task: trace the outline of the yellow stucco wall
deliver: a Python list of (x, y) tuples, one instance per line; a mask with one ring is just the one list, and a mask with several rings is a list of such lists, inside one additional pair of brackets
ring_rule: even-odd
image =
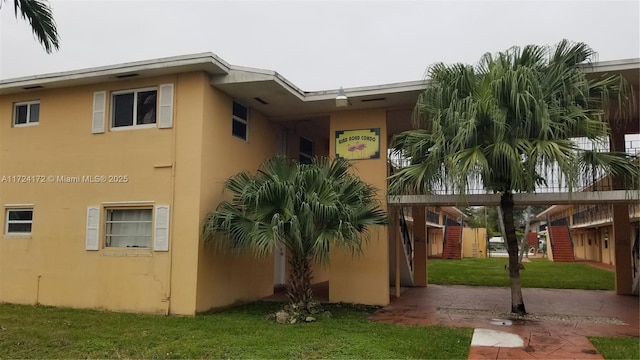
[[(572, 233), (574, 245), (574, 254), (577, 259), (596, 261), (600, 262), (600, 255), (605, 244), (600, 244), (599, 236), (595, 229), (584, 229), (582, 230), (573, 230)], [(609, 248), (604, 250), (608, 252)]]
[[(601, 249), (602, 257), (602, 262), (606, 264), (610, 264), (615, 265), (615, 242), (612, 235), (613, 233), (613, 229), (611, 225), (606, 227), (607, 232), (605, 234), (604, 228), (598, 229), (595, 236), (598, 242), (597, 245)], [(607, 241), (607, 246), (605, 249), (605, 238)]]
[[(232, 98), (210, 86), (205, 86), (204, 123), (200, 136), (202, 143), (201, 176), (201, 200), (198, 217), (201, 223), (210, 211), (214, 210), (223, 199), (229, 200), (229, 194), (223, 195), (222, 184), (224, 180), (241, 171), (254, 172), (263, 161), (275, 154), (278, 150), (278, 127), (271, 123), (260, 113), (251, 109), (249, 115), (249, 130), (248, 141), (232, 137)], [(246, 254), (237, 254), (232, 256), (201, 245), (198, 267), (197, 312), (231, 304), (237, 301), (253, 300), (273, 293), (273, 258), (258, 259)]]
[(430, 227), (427, 229), (428, 233), (428, 256), (441, 256), (443, 249), (443, 228), (438, 228)]
[[(368, 244), (364, 246), (364, 253), (358, 257), (354, 257), (343, 249), (337, 248), (331, 248), (329, 274), (329, 294), (331, 302), (346, 302), (379, 305), (386, 305), (389, 301), (389, 277), (388, 232), (387, 227), (375, 227), (371, 229), (371, 234)], [(340, 130), (380, 128), (380, 146), (381, 150), (379, 159), (363, 160), (352, 161), (356, 173), (365, 181), (379, 189), (379, 196), (382, 206), (386, 209), (387, 175), (386, 142), (386, 111), (379, 110), (347, 111), (331, 114), (330, 121), (330, 142), (329, 147), (332, 156), (335, 155), (335, 132)]]
[[(167, 77), (120, 81), (88, 86), (40, 91), (0, 97), (0, 113), (4, 120), (0, 124), (0, 151), (2, 155), (2, 175), (82, 176), (87, 175), (127, 175), (127, 183), (63, 183), (59, 181), (44, 183), (0, 183), (0, 203), (6, 208), (7, 204), (33, 204), (34, 214), (32, 233), (28, 238), (3, 235), (0, 244), (0, 301), (21, 303), (37, 303), (62, 306), (102, 308), (124, 311), (166, 312), (169, 281), (170, 253), (139, 249), (101, 249), (97, 251), (85, 251), (87, 206), (105, 206), (107, 202), (148, 201), (155, 204), (169, 204), (174, 212), (172, 200), (172, 156), (174, 130), (153, 128), (124, 131), (107, 131), (102, 134), (91, 134), (93, 91), (111, 91), (174, 83), (177, 94), (189, 86), (189, 77)], [(40, 99), (40, 120), (37, 126), (11, 127), (12, 102)], [(188, 93), (183, 103), (173, 110), (179, 116), (199, 115), (196, 109), (192, 111)], [(195, 267), (174, 268), (182, 277), (195, 276)], [(178, 293), (189, 291), (188, 279), (177, 287)], [(188, 242), (188, 235), (179, 240), (176, 235), (171, 241)], [(101, 218), (101, 239), (104, 232), (104, 212)], [(171, 230), (183, 235), (178, 225)], [(5, 213), (3, 208), (2, 226), (4, 231)]]
[(485, 258), (487, 253), (486, 250), (486, 228), (472, 228), (464, 227), (463, 230), (462, 239), (463, 245), (462, 252), (462, 256), (466, 258), (469, 257), (481, 258)]
[[(63, 183), (0, 183), (0, 202), (3, 206), (2, 227), (5, 221), (4, 207), (17, 204), (32, 206), (34, 210), (32, 235), (25, 237), (3, 235), (0, 244), (0, 301), (155, 313), (190, 314), (242, 300), (252, 300), (271, 294), (273, 289), (273, 258), (256, 260), (249, 256), (229, 256), (205, 247), (200, 240), (201, 225), (206, 216), (224, 198), (221, 181), (242, 170), (254, 171), (262, 161), (281, 150), (279, 125), (269, 122), (260, 112), (250, 111), (249, 142), (231, 137), (231, 98), (210, 86), (205, 73), (186, 73), (154, 78), (122, 80), (92, 85), (32, 92), (0, 97), (0, 113), (10, 120), (14, 102), (38, 99), (41, 105), (40, 122), (35, 126), (13, 128), (10, 121), (3, 121), (0, 127), (2, 175), (82, 176), (87, 175), (127, 175), (128, 182), (115, 184)], [(337, 249), (332, 252), (330, 269), (319, 265), (314, 266), (315, 281), (327, 281), (332, 273), (332, 300), (379, 304), (388, 303), (388, 262), (386, 228), (375, 228), (363, 257), (355, 260)], [(110, 119), (110, 95), (112, 91), (152, 87), (168, 83), (174, 84), (174, 127), (111, 131), (108, 126), (103, 134), (90, 133), (94, 91), (107, 91), (106, 120)], [(148, 249), (116, 249), (103, 247), (105, 208), (115, 204), (127, 205), (131, 202), (145, 202), (139, 206), (170, 205), (170, 252), (159, 252)], [(385, 148), (385, 111), (336, 113), (332, 120), (337, 128), (344, 130), (343, 121), (349, 121), (352, 128), (380, 127)], [(360, 175), (380, 189), (381, 202), (386, 194), (386, 159), (354, 162)], [(100, 250), (85, 250), (87, 205), (101, 207)], [(302, 127), (298, 136), (313, 137), (317, 155), (329, 155), (327, 134), (305, 134)], [(290, 151), (298, 147), (297, 141), (288, 145)], [(220, 154), (234, 154), (231, 161)]]

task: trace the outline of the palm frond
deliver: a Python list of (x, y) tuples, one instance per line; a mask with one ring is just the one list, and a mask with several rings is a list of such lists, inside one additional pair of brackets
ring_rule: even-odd
[[(635, 168), (631, 159), (613, 155), (598, 154), (599, 164), (581, 165), (573, 138), (584, 137), (596, 141), (610, 137), (612, 126), (609, 119), (636, 111), (631, 88), (621, 76), (587, 77), (583, 68), (595, 59), (595, 52), (585, 44), (564, 40), (553, 47), (532, 45), (511, 48), (503, 52), (483, 55), (475, 67), (462, 64), (435, 64), (427, 70), (427, 87), (419, 97), (414, 110), (414, 129), (397, 135), (392, 142), (395, 153), (410, 159), (411, 164), (390, 176), (389, 194), (432, 192), (441, 189), (451, 189), (458, 193), (465, 193), (472, 183), (481, 182), (485, 188), (498, 192), (530, 192), (545, 181), (546, 170), (553, 169), (562, 173), (562, 183), (574, 190), (587, 166), (594, 166), (620, 176), (627, 174)], [(619, 105), (617, 110), (609, 108), (613, 98)]]
[(51, 8), (46, 0), (14, 0), (14, 10), (16, 18), (19, 11), (22, 18), (28, 21), (31, 27), (33, 33), (36, 38), (42, 45), (47, 53), (51, 53), (54, 49), (59, 50), (59, 36), (53, 16)]
[(330, 245), (344, 248), (353, 253), (361, 252), (362, 242), (368, 240), (368, 227), (386, 224), (386, 216), (376, 198), (376, 189), (365, 183), (352, 172), (350, 163), (343, 159), (316, 158), (311, 165), (303, 165), (284, 157), (278, 156), (265, 161), (255, 174), (244, 172), (231, 177), (225, 183), (225, 189), (232, 193), (232, 201), (221, 203), (215, 211), (209, 214), (203, 226), (202, 236), (206, 243), (211, 244), (218, 249), (249, 252), (258, 257), (270, 255), (278, 244), (284, 245), (292, 257), (299, 259), (313, 259), (324, 262), (328, 261), (328, 250)]

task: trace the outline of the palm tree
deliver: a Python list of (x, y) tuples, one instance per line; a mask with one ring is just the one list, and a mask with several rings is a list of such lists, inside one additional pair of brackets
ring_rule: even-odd
[(267, 257), (281, 243), (287, 250), (291, 270), (288, 282), (288, 295), (290, 302), (304, 309), (312, 300), (312, 262), (328, 263), (330, 246), (340, 246), (356, 254), (362, 253), (362, 243), (368, 239), (370, 225), (386, 225), (386, 217), (375, 198), (376, 190), (351, 172), (349, 163), (344, 159), (315, 158), (311, 164), (300, 164), (284, 157), (277, 156), (264, 162), (256, 174), (240, 173), (227, 180), (223, 186), (234, 195), (232, 200), (223, 202), (206, 219), (203, 229), (204, 240), (220, 248), (250, 251), (257, 257)]
[[(42, 45), (47, 53), (51, 53), (54, 49), (59, 50), (59, 37), (56, 26), (49, 3), (45, 0), (14, 0), (14, 12), (17, 19), (19, 10), (22, 18), (28, 21), (36, 38)], [(0, 0), (0, 8), (3, 3), (8, 0)]]
[(486, 191), (500, 194), (509, 256), (509, 270), (512, 303), (511, 312), (526, 313), (520, 283), (513, 194), (519, 192), (532, 193), (537, 186), (546, 184), (545, 175), (550, 168), (557, 168), (570, 192), (575, 189), (581, 176), (594, 171), (604, 171), (617, 176), (637, 176), (637, 167), (625, 153), (587, 151), (578, 148), (573, 138), (586, 137), (596, 142), (602, 142), (611, 135), (608, 120), (610, 97), (616, 97), (621, 104), (628, 100), (629, 87), (621, 76), (606, 76), (596, 79), (588, 79), (581, 68), (595, 56), (594, 51), (582, 43), (572, 43), (565, 40), (553, 47), (530, 45), (523, 48), (515, 47), (495, 55), (485, 54), (476, 66), (436, 64), (427, 71), (428, 84), (415, 105), (414, 129), (400, 134), (393, 141), (394, 149), (411, 160), (411, 164), (397, 172), (391, 179), (390, 194), (410, 193), (417, 194), (444, 188), (463, 194), (476, 184), (481, 184)]

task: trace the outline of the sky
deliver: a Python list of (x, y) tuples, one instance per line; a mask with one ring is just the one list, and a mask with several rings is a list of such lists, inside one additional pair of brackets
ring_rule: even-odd
[(514, 45), (552, 45), (563, 39), (585, 42), (597, 51), (599, 61), (640, 58), (640, 1), (516, 1), (399, 1), (281, 1), (87, 0), (51, 0), (51, 4), (61, 39), (60, 51), (48, 55), (35, 39), (25, 21), (14, 17), (13, 1), (0, 1), (0, 80), (18, 77), (211, 51), (230, 64), (276, 71), (303, 90), (310, 91), (384, 84), (424, 79), (426, 68), (437, 62), (474, 64), (485, 53), (503, 51)]

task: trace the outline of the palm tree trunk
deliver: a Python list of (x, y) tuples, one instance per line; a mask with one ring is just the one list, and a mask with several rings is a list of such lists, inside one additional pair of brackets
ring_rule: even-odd
[(511, 313), (526, 314), (525, 306), (523, 300), (520, 275), (520, 265), (518, 259), (518, 243), (516, 235), (516, 231), (514, 221), (513, 210), (514, 206), (513, 195), (510, 191), (507, 191), (501, 195), (501, 201), (500, 206), (503, 213), (503, 218), (506, 236), (507, 248), (509, 259), (509, 270), (511, 294), (511, 298), (512, 302), (511, 307)]
[(289, 301), (293, 304), (301, 304), (305, 306), (313, 299), (311, 286), (312, 276), (312, 271), (310, 261), (307, 257), (300, 259), (293, 256), (289, 258), (289, 263), (291, 267), (291, 271), (288, 284), (288, 295)]

